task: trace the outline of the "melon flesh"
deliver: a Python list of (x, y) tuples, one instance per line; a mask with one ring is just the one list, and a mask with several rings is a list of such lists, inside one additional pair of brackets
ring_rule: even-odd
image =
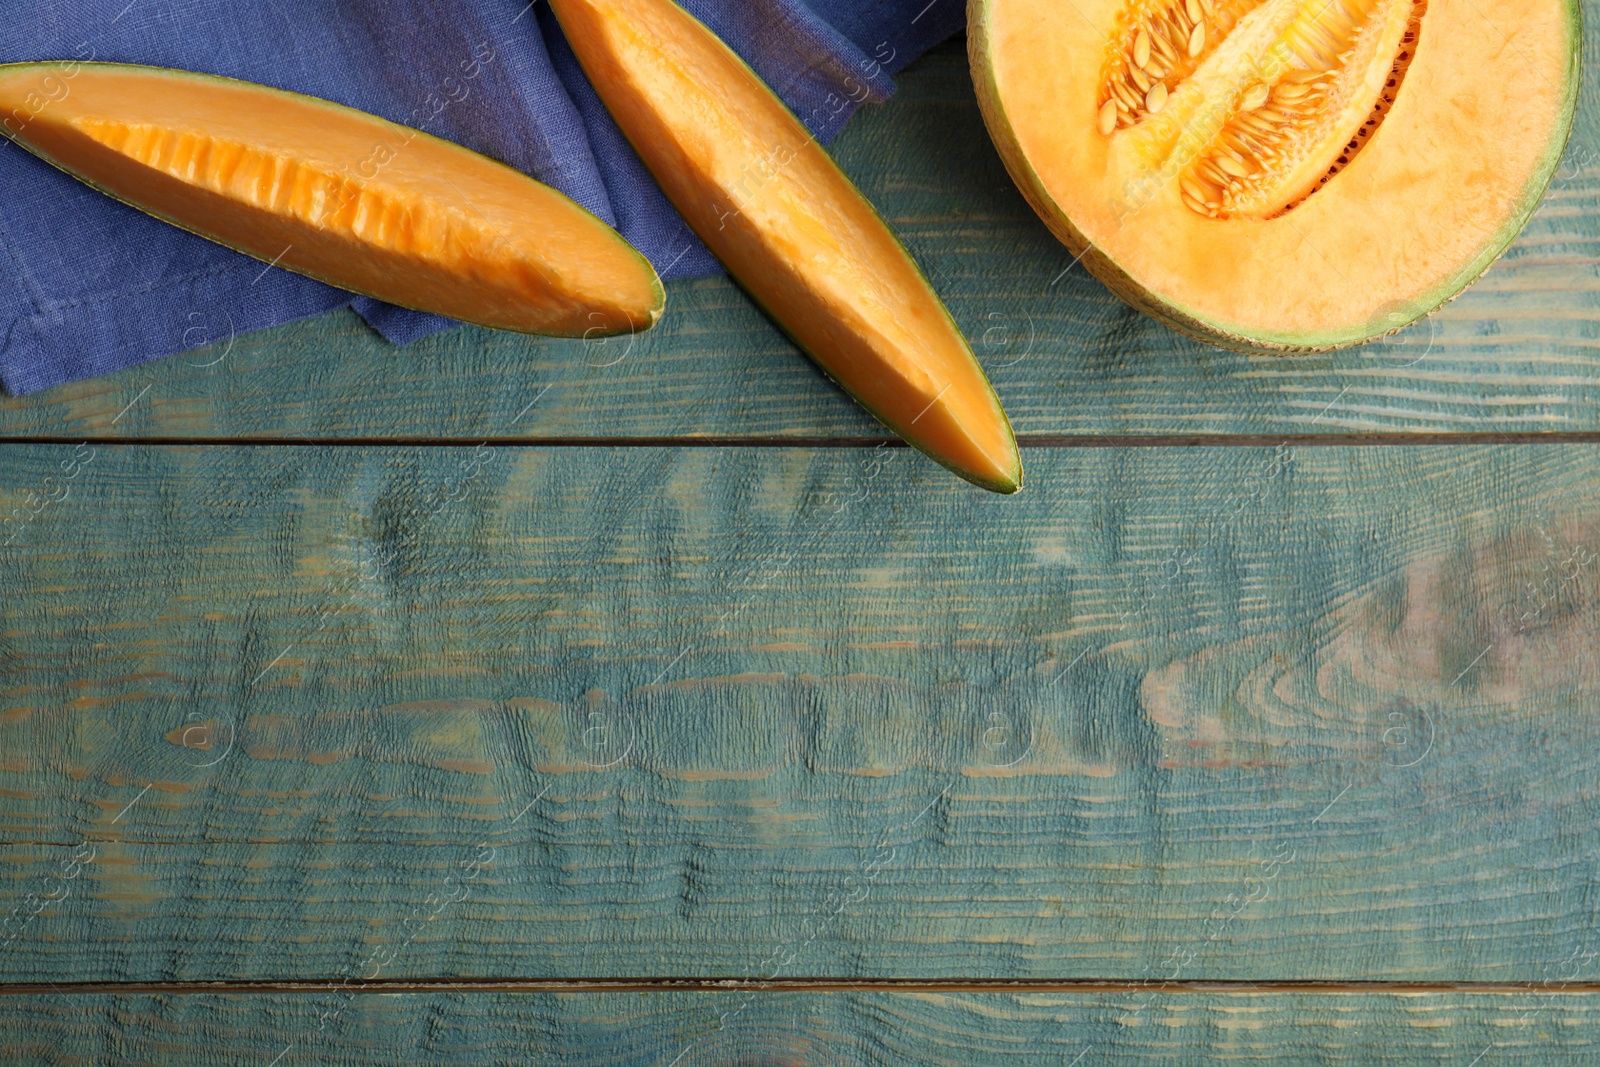
[(68, 80), (58, 63), (0, 65), (0, 130), (34, 154), (120, 200), (192, 232), (277, 265), (390, 303), (500, 329), (565, 336), (594, 336), (648, 329), (661, 313), (665, 295), (653, 267), (618, 234), (563, 194), (487, 157), (413, 129), (329, 102), (230, 79), (133, 65), (78, 64)]
[(1363, 342), (1402, 328), (1447, 301), (1482, 274), (1522, 229), (1549, 183), (1573, 123), (1579, 86), (1581, 33), (1577, 0), (1073, 0), (969, 0), (969, 49), (984, 118), (1011, 173), (1042, 218), (1093, 272), (1130, 303), (1205, 341), (1243, 350), (1323, 349)]
[(887, 227), (821, 146), (748, 67), (709, 30), (669, 0), (552, 0), (552, 8), (596, 90), (673, 204), (744, 288), (825, 371), (901, 437), (962, 477), (997, 492), (1013, 492), (1021, 486), (1021, 464), (1011, 427), (973, 353), (928, 283)]

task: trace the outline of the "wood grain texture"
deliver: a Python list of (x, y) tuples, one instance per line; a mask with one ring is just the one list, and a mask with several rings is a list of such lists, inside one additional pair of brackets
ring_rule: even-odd
[(153, 1067), (440, 1064), (532, 1064), (649, 1067), (800, 1067), (825, 1064), (1048, 1065), (1267, 1063), (1290, 1065), (1589, 1065), (1600, 1055), (1600, 1006), (1594, 997), (1542, 991), (1516, 995), (1306, 996), (975, 994), (481, 994), (371, 995), (357, 991), (295, 996), (249, 995), (0, 997), (0, 1057), (19, 1066), (98, 1063)]
[[(896, 98), (857, 116), (836, 144), (837, 157), (916, 254), (984, 362), (1020, 435), (1547, 432), (1600, 431), (1600, 122), (1593, 107), (1580, 110), (1573, 142), (1554, 186), (1526, 233), (1487, 277), (1433, 319), (1387, 343), (1319, 357), (1249, 357), (1206, 348), (1131, 311), (1077, 266), (1023, 203), (992, 149), (977, 112), (960, 41), (941, 47), (905, 72)], [(745, 436), (811, 437), (882, 435), (883, 429), (817, 373), (728, 281), (711, 279), (670, 285), (667, 317), (647, 336), (587, 344), (460, 329), (401, 349), (384, 344), (350, 312), (234, 338), (226, 306), (188, 311), (184, 329), (211, 348), (21, 400), (0, 398), (0, 436), (429, 438)], [(1600, 62), (1589, 63), (1584, 98), (1594, 97)], [(1600, 8), (1587, 3), (1591, 58)]]
[(1600, 447), (1564, 445), (1374, 448), (1029, 450), (1029, 492), (1007, 501), (964, 487), (904, 449), (73, 447), (11, 446), (0, 474), (0, 508), (36, 507), (0, 555), (0, 889), (7, 902), (0, 981), (386, 977), (749, 976), (1540, 980), (1594, 945), (1600, 841), (1594, 774), (1600, 574)]

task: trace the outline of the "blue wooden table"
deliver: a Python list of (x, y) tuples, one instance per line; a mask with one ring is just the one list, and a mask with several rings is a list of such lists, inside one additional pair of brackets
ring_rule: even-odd
[(0, 1062), (24, 1064), (1094, 1064), (1098, 1063), (1589, 1064), (1600, 1062), (1600, 667), (1600, 129), (1587, 106), (1556, 187), (1505, 261), (1432, 320), (1379, 346), (1307, 358), (1250, 357), (1200, 347), (1131, 312), (1073, 263), (1021, 202), (985, 137), (957, 42), (908, 69), (896, 99), (855, 119), (836, 153), (922, 261), (987, 366), (1023, 440), (1028, 488), (1009, 500), (973, 490), (894, 441), (823, 379), (724, 279), (675, 284), (657, 331), (590, 344), (459, 330), (398, 350), (345, 313), (242, 337), (213, 322), (210, 348), (0, 406), (0, 847)]

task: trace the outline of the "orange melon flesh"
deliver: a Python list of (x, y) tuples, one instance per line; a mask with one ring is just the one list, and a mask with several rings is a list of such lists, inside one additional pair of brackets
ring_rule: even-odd
[(1240, 350), (1327, 349), (1378, 338), (1434, 310), (1482, 274), (1522, 229), (1549, 183), (1573, 123), (1579, 86), (1581, 33), (1577, 0), (1073, 0), (969, 0), (969, 48), (984, 117), (1008, 168), (1041, 217), (1093, 272), (1132, 304), (1203, 340)]
[(564, 195), (503, 164), (438, 138), (338, 104), (229, 79), (132, 65), (81, 64), (68, 82), (58, 63), (0, 65), (0, 129), (27, 150), (120, 200), (185, 229), (271, 263), (390, 303), (499, 329), (564, 336), (595, 336), (648, 329), (661, 314), (665, 294), (652, 266), (616, 232)]
[(807, 130), (744, 63), (711, 32), (669, 0), (554, 0), (552, 7), (598, 93), (673, 204), (734, 277), (824, 370), (901, 437), (959, 475), (990, 490), (1013, 493), (1022, 483), (1021, 463), (1011, 427), (983, 371), (937, 296), (881, 219)]

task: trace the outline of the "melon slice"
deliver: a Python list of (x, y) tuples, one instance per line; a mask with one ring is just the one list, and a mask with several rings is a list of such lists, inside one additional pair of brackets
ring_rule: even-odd
[(820, 367), (898, 435), (956, 473), (985, 488), (1009, 494), (1022, 485), (1020, 458), (1009, 422), (973, 353), (928, 283), (876, 212), (792, 113), (728, 47), (671, 0), (553, 0), (552, 7), (595, 89), (673, 204), (744, 288)]
[(648, 329), (661, 314), (665, 293), (652, 266), (617, 233), (566, 196), (503, 164), (431, 135), (326, 101), (225, 78), (130, 65), (30, 63), (0, 66), (0, 130), (24, 148), (109, 195), (175, 225), (265, 261), (390, 303), (499, 329), (565, 336), (595, 336)]
[(1319, 350), (1360, 343), (1400, 329), (1441, 306), (1483, 273), (1521, 231), (1549, 184), (1573, 124), (1580, 80), (1579, 0), (1006, 0), (969, 0), (969, 49), (982, 112), (1007, 167), (1040, 216), (1101, 280), (1131, 304), (1204, 341), (1239, 350)]

